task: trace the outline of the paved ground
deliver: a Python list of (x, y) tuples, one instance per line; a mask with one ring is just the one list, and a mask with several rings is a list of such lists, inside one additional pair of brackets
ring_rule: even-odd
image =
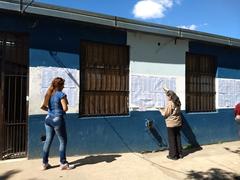
[(68, 171), (60, 171), (58, 165), (58, 158), (50, 158), (50, 162), (54, 167), (45, 171), (41, 171), (40, 167), (41, 163), (40, 159), (29, 160), (24, 159), (0, 161), (0, 179), (15, 180), (52, 180), (56, 179), (63, 180), (67, 179), (76, 180), (155, 180), (166, 180), (197, 179), (210, 179), (214, 180), (223, 179), (240, 179), (240, 141), (239, 141), (203, 146), (202, 149), (194, 152), (186, 151), (186, 156), (182, 159), (176, 161), (167, 159), (166, 156), (168, 151), (149, 153), (144, 154), (136, 153), (111, 154), (68, 157), (69, 162), (76, 164), (76, 168)]

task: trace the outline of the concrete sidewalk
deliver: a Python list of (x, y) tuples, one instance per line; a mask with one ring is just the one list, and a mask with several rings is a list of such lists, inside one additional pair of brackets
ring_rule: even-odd
[(58, 166), (58, 158), (50, 158), (50, 162), (54, 167), (45, 171), (41, 171), (41, 159), (28, 160), (24, 159), (0, 161), (0, 179), (17, 180), (50, 180), (59, 179), (63, 180), (67, 179), (76, 180), (151, 180), (163, 180), (200, 179), (240, 179), (240, 141), (226, 143), (202, 146), (202, 150), (200, 150), (190, 153), (186, 151), (187, 155), (182, 159), (176, 161), (167, 159), (166, 156), (168, 151), (149, 153), (144, 154), (136, 153), (111, 154), (67, 157), (69, 162), (76, 164), (76, 169), (61, 171)]

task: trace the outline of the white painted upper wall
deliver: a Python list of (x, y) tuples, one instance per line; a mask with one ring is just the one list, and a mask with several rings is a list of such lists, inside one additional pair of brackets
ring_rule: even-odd
[[(149, 34), (138, 32), (128, 32), (127, 43), (130, 47), (130, 75), (147, 75), (151, 76), (152, 75), (160, 77), (172, 77), (176, 79), (175, 86), (176, 84), (176, 92), (180, 99), (182, 103), (182, 110), (185, 110), (185, 56), (188, 51), (188, 40), (183, 40), (177, 39), (170, 37), (166, 37)], [(132, 95), (132, 91), (136, 91), (131, 87), (130, 93), (130, 97)]]
[[(159, 36), (136, 32), (137, 33), (128, 32), (128, 36), (127, 43), (130, 47), (130, 82), (131, 84), (131, 75), (135, 75), (137, 74), (145, 76), (151, 75), (156, 76), (162, 78), (169, 78), (173, 77), (175, 79), (176, 91), (182, 103), (182, 109), (185, 109), (185, 54), (188, 50), (188, 41), (184, 40), (176, 40), (176, 43), (174, 38), (163, 37)], [(76, 82), (79, 82), (79, 70), (75, 69), (67, 69), (61, 68), (57, 68), (40, 66), (38, 67), (30, 67), (30, 74), (29, 113), (30, 115), (34, 114), (38, 114), (47, 113), (40, 110), (40, 107), (43, 100), (43, 97), (47, 88), (46, 82), (50, 83), (50, 79), (51, 79), (57, 76), (61, 76), (67, 80), (65, 81), (71, 85), (67, 86), (65, 88), (67, 94), (70, 102), (69, 113), (78, 113), (79, 97), (79, 87), (73, 82), (71, 83), (71, 79), (69, 79), (67, 72), (70, 72), (72, 76), (76, 79)], [(130, 95), (131, 97), (131, 86), (130, 84)], [(143, 92), (141, 95), (147, 92)]]
[[(74, 82), (71, 78), (74, 78), (76, 82), (79, 82), (79, 70), (75, 69), (70, 69), (54, 67), (48, 67), (40, 66), (38, 67), (30, 67), (29, 70), (29, 75), (30, 73), (29, 80), (29, 115), (40, 114), (46, 114), (46, 112), (40, 109), (40, 105), (41, 106), (46, 92), (51, 83), (52, 80), (56, 77), (61, 77), (65, 79), (65, 87), (63, 90), (64, 93), (66, 93), (69, 103), (69, 108), (68, 113), (78, 113), (79, 101), (79, 85)], [(71, 76), (68, 76), (70, 72)]]
[(130, 63), (131, 73), (136, 74), (162, 75), (166, 76), (170, 75), (171, 76), (185, 76), (185, 55), (188, 50), (188, 40), (182, 40), (169, 37), (165, 37), (149, 34), (138, 32), (128, 32), (127, 37), (127, 43), (130, 47)]

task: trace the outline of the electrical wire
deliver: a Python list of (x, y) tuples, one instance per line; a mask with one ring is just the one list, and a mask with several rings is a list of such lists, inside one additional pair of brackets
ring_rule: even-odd
[(65, 73), (67, 74), (78, 87), (80, 87), (79, 83), (77, 81), (73, 76), (66, 66), (65, 66), (59, 57), (58, 57), (56, 52), (50, 51), (49, 52), (49, 53), (53, 58), (56, 63), (61, 67), (64, 68)]
[(124, 140), (124, 139), (114, 127), (108, 120), (108, 119), (104, 117), (104, 119), (111, 128), (115, 133), (121, 141), (132, 154), (152, 164), (153, 165), (157, 166), (157, 168), (162, 170), (163, 169), (179, 173), (187, 175), (186, 174), (186, 173), (182, 171), (175, 170), (161, 165), (152, 161), (151, 160), (146, 158), (142, 156), (141, 156), (132, 150), (132, 149)]
[(21, 0), (20, 3), (20, 12), (23, 14), (30, 5), (33, 5), (31, 4), (35, 1), (33, 0), (32, 0), (28, 3), (26, 5), (24, 9), (23, 8), (23, 0)]
[[(103, 117), (105, 121), (110, 127), (114, 132), (123, 144), (132, 154), (150, 163), (153, 165), (157, 166), (157, 168), (162, 170), (163, 169), (164, 169), (175, 172), (183, 174), (187, 174), (182, 171), (178, 171), (161, 165), (150, 160), (142, 156), (141, 156), (135, 152), (134, 151), (125, 141), (124, 139), (120, 134), (108, 120), (107, 118)], [(54, 56), (54, 59), (57, 63), (58, 64), (62, 67), (63, 67), (67, 68), (65, 66), (62, 62), (60, 58), (54, 53), (50, 51), (50, 54), (53, 58)], [(66, 70), (66, 73), (71, 77), (69, 78), (73, 78), (74, 82), (79, 86), (75, 79), (72, 76), (70, 72)]]

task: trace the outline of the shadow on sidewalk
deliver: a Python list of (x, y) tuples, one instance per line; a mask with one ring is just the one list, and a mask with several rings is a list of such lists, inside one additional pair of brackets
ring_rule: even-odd
[(10, 170), (6, 172), (5, 173), (0, 175), (0, 180), (6, 180), (15, 174), (21, 172), (20, 170)]
[(187, 156), (188, 155), (197, 151), (203, 150), (201, 149), (203, 148), (199, 146), (197, 147), (188, 146), (188, 147), (183, 149), (182, 151), (183, 153), (183, 157)]
[(226, 147), (223, 148), (228, 151), (233, 153), (238, 154), (240, 155), (240, 148), (239, 148), (236, 150), (231, 150), (230, 148)]
[(212, 168), (205, 172), (201, 171), (189, 171), (189, 172), (186, 179), (203, 180), (225, 180), (229, 179), (234, 180), (240, 180), (240, 175), (235, 173), (230, 172), (220, 169), (216, 168)]
[(115, 159), (122, 156), (120, 155), (100, 155), (94, 156), (90, 155), (92, 156), (88, 156), (82, 159), (80, 159), (70, 162), (70, 164), (74, 164), (76, 166), (74, 167), (82, 166), (88, 164), (94, 164), (102, 162), (106, 162), (109, 163), (115, 160), (117, 160)]

